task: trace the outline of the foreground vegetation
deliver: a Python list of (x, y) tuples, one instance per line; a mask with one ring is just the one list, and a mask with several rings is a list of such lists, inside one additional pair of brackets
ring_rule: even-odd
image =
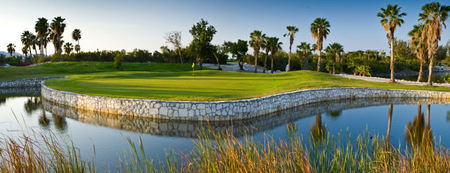
[[(296, 133), (296, 129), (290, 128), (288, 140), (276, 140), (267, 137), (263, 142), (257, 142), (250, 138), (246, 137), (239, 139), (227, 133), (213, 134), (207, 131), (194, 140), (195, 148), (189, 153), (184, 154), (180, 153), (168, 155), (166, 162), (155, 163), (152, 159), (147, 157), (144, 150), (142, 140), (137, 144), (128, 139), (130, 146), (129, 152), (125, 152), (124, 157), (120, 159), (121, 164), (116, 172), (248, 172), (447, 172), (450, 168), (450, 153), (447, 148), (437, 145), (423, 137), (420, 143), (409, 143), (406, 148), (395, 147), (390, 144), (389, 140), (382, 137), (370, 137), (366, 135), (358, 136), (356, 142), (351, 142), (349, 137), (345, 136), (331, 137), (322, 132), (320, 136), (314, 135), (309, 141), (310, 145), (306, 145)], [(94, 165), (94, 161), (82, 160), (74, 146), (70, 144), (66, 145), (54, 137), (44, 136), (38, 140), (24, 135), (23, 140), (3, 139), (0, 148), (0, 172), (97, 172), (96, 168), (103, 167), (100, 165)], [(431, 131), (420, 131), (426, 133)]]

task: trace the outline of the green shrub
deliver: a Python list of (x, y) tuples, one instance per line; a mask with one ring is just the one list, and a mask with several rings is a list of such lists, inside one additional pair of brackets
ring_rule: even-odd
[(120, 69), (121, 67), (121, 63), (123, 56), (121, 54), (117, 54), (114, 58), (114, 66), (116, 69)]

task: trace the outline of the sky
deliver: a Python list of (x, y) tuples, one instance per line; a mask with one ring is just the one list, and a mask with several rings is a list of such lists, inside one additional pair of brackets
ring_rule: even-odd
[[(22, 47), (20, 40), (21, 33), (26, 30), (34, 31), (34, 25), (38, 17), (44, 17), (50, 20), (57, 16), (61, 16), (66, 19), (66, 27), (63, 40), (74, 43), (71, 36), (73, 29), (81, 29), (82, 35), (80, 42), (82, 51), (109, 50), (121, 50), (146, 49), (152, 51), (157, 50), (164, 45), (171, 47), (164, 39), (167, 32), (174, 31), (182, 31), (182, 46), (187, 46), (192, 39), (189, 30), (193, 24), (199, 21), (203, 18), (216, 28), (217, 32), (212, 42), (214, 44), (221, 44), (225, 41), (249, 40), (250, 33), (254, 30), (260, 30), (267, 35), (279, 37), (283, 43), (282, 49), (288, 51), (289, 39), (282, 36), (287, 32), (286, 26), (293, 25), (299, 28), (299, 32), (295, 35), (294, 48), (301, 42), (314, 43), (310, 30), (310, 24), (318, 17), (325, 17), (331, 24), (330, 33), (323, 45), (335, 42), (342, 43), (345, 51), (364, 50), (368, 49), (389, 52), (385, 31), (382, 27), (376, 14), (389, 3), (398, 4), (407, 15), (404, 19), (405, 23), (395, 32), (397, 39), (408, 40), (407, 34), (417, 22), (418, 16), (423, 5), (435, 1), (421, 0), (404, 0), (400, 1), (370, 0), (298, 0), (292, 1), (270, 0), (145, 0), (48, 0), (0, 0), (1, 7), (0, 14), (0, 51), (6, 51), (7, 43), (15, 43), (17, 53)], [(450, 38), (449, 27), (443, 31), (441, 40), (438, 44), (445, 44)], [(450, 5), (450, 0), (440, 0), (441, 4)], [(49, 53), (53, 52), (53, 46), (49, 44)], [(448, 19), (446, 24), (450, 27)]]

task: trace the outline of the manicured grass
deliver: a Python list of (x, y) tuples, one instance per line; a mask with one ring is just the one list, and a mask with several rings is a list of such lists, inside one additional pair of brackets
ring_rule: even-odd
[[(81, 74), (99, 72), (107, 72), (120, 71), (113, 67), (113, 62), (54, 62), (56, 63), (51, 63), (33, 66), (21, 67), (0, 68), (0, 81), (20, 79), (39, 77), (52, 76), (61, 76), (73, 74)], [(192, 70), (191, 65), (187, 64), (173, 64), (151, 63), (122, 63), (122, 70), (131, 71), (150, 71), (154, 72), (167, 71), (170, 69), (170, 71), (188, 71)]]
[(155, 99), (160, 100), (206, 101), (233, 100), (260, 97), (285, 92), (313, 88), (348, 87), (361, 87), (391, 89), (429, 90), (444, 91), (450, 91), (450, 88), (440, 87), (412, 86), (397, 84), (370, 82), (333, 76), (328, 74), (309, 71), (297, 71), (277, 74), (247, 73), (227, 72), (210, 70), (198, 71), (179, 71), (175, 68), (166, 68), (157, 72), (137, 71), (104, 72), (100, 73), (79, 75), (71, 75), (70, 78), (49, 80), (45, 84), (51, 88), (85, 94), (92, 95), (125, 98)]

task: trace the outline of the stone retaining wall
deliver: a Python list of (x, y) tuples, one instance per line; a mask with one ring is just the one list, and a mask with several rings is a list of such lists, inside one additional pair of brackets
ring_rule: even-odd
[(14, 80), (4, 81), (0, 81), (0, 88), (20, 88), (35, 87), (39, 87), (41, 86), (41, 82), (45, 80), (57, 78), (63, 78), (65, 77), (57, 76), (55, 77), (44, 77), (25, 79)]
[(222, 121), (227, 120), (247, 119), (311, 103), (351, 98), (433, 98), (445, 103), (450, 103), (450, 92), (423, 91), (417, 90), (393, 90), (381, 89), (359, 88), (340, 88), (310, 89), (284, 93), (257, 98), (241, 100), (229, 101), (200, 102), (186, 101), (168, 101), (152, 100), (132, 99), (116, 98), (97, 96), (93, 96), (57, 90), (49, 88), (42, 81), (41, 96), (48, 101), (81, 109), (111, 114), (162, 119), (197, 120)]
[[(282, 111), (256, 117), (251, 119), (232, 121), (216, 121), (212, 122), (198, 121), (167, 120), (161, 119), (146, 118), (130, 116), (120, 116), (104, 113), (79, 109), (42, 100), (43, 108), (54, 115), (74, 119), (80, 122), (92, 124), (136, 132), (167, 136), (187, 137), (192, 138), (201, 135), (199, 129), (207, 129), (212, 131), (216, 134), (228, 132), (237, 137), (245, 135), (252, 134), (282, 126), (287, 123), (296, 121), (298, 119), (328, 112), (339, 112), (345, 109), (358, 108), (362, 107), (395, 104), (443, 104), (440, 101), (426, 98), (393, 98), (389, 99), (383, 98), (364, 98), (360, 99), (345, 99), (334, 101), (313, 103), (303, 105)], [(388, 117), (386, 107), (386, 118)]]

